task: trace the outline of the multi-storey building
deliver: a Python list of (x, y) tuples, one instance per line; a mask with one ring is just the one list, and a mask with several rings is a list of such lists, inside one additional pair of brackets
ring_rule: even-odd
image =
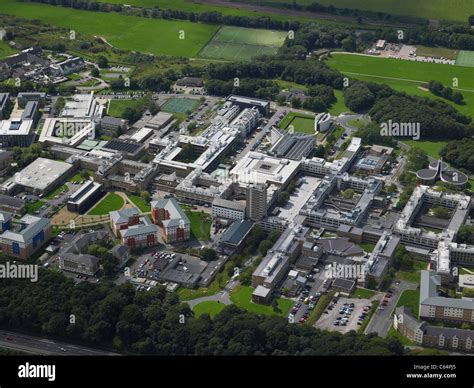
[(188, 218), (177, 202), (175, 198), (169, 198), (156, 201), (152, 201), (151, 205), (152, 217), (154, 223), (162, 227), (162, 232), (163, 240), (169, 243), (188, 240), (190, 237), (190, 228), (191, 224)]
[(46, 218), (37, 217), (30, 215), (26, 215), (20, 219), (20, 223), (0, 234), (0, 248), (2, 253), (9, 256), (13, 256), (23, 260), (26, 260), (36, 253), (49, 239), (51, 235), (51, 227), (50, 220)]

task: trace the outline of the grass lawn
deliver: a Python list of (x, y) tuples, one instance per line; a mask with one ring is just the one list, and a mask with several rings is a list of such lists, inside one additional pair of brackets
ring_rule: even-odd
[[(209, 40), (218, 28), (218, 26), (199, 23), (194, 23), (184, 20), (171, 20), (155, 19), (123, 15), (112, 12), (107, 13), (77, 10), (76, 9), (23, 2), (12, 0), (3, 0), (0, 12), (7, 14), (29, 19), (37, 19), (48, 24), (65, 28), (64, 37), (58, 36), (58, 40), (69, 37), (69, 30), (73, 30), (80, 34), (102, 36), (113, 46), (121, 49), (167, 55), (189, 57), (195, 57), (200, 50)], [(184, 31), (184, 36), (179, 34)]]
[(142, 99), (135, 99), (133, 100), (112, 100), (109, 102), (109, 106), (107, 114), (110, 116), (118, 118), (122, 118), (123, 113), (127, 107), (138, 109), (136, 110), (142, 110), (144, 106)]
[(47, 201), (39, 200), (35, 202), (26, 202), (25, 207), (25, 208), (28, 214), (33, 214), (41, 208), (46, 202)]
[(68, 179), (68, 182), (75, 183), (77, 182), (80, 183), (84, 181), (84, 178), (82, 177), (80, 172), (77, 173)]
[(60, 186), (51, 192), (47, 195), (44, 197), (49, 200), (55, 199), (54, 198), (54, 197), (63, 192), (68, 190), (68, 189), (67, 185), (63, 185), (61, 186)]
[(194, 305), (193, 311), (196, 316), (199, 316), (203, 314), (209, 314), (211, 318), (213, 318), (226, 306), (222, 303), (219, 303), (215, 301), (207, 301), (199, 303), (195, 307)]
[(278, 48), (282, 46), (288, 33), (281, 31), (277, 31), (228, 26), (223, 26), (213, 37), (209, 43), (200, 51), (199, 57), (206, 58), (212, 58), (226, 60), (249, 60), (258, 55), (269, 55), (276, 54)]
[(359, 129), (363, 127), (364, 125), (364, 124), (361, 120), (357, 119), (352, 119), (348, 121), (348, 124), (353, 126)]
[(119, 210), (123, 207), (124, 203), (124, 199), (117, 194), (113, 193), (108, 193), (98, 204), (87, 213), (89, 215), (107, 215), (111, 211)]
[(151, 211), (151, 207), (150, 204), (146, 203), (139, 195), (128, 194), (129, 193), (126, 194), (129, 199), (140, 211), (144, 213), (149, 212)]
[(436, 159), (440, 157), (439, 153), (442, 148), (449, 142), (440, 140), (434, 141), (406, 140), (402, 142), (412, 147), (417, 147), (423, 150), (430, 156)]
[(301, 113), (291, 112), (284, 117), (280, 123), (279, 127), (281, 128), (290, 130), (291, 128), (295, 132), (310, 134), (314, 134), (314, 115), (306, 115)]
[[(467, 23), (467, 17), (474, 14), (474, 3), (470, 0), (371, 0), (318, 0), (318, 4), (329, 5), (339, 8), (346, 8), (384, 12), (395, 15), (415, 16), (420, 18), (444, 20), (453, 20)], [(313, 0), (294, 0), (299, 4), (308, 4), (313, 3)], [(275, 2), (281, 2), (288, 3), (288, 0), (275, 0)]]
[(385, 84), (397, 90), (411, 94), (436, 99), (441, 99), (428, 91), (420, 88), (431, 80), (438, 80), (446, 86), (451, 85), (455, 76), (459, 81), (459, 88), (464, 96), (465, 105), (457, 105), (447, 100), (442, 100), (455, 107), (459, 112), (474, 117), (474, 77), (472, 77), (472, 68), (466, 67), (429, 63), (408, 61), (393, 59), (368, 56), (345, 54), (335, 54), (327, 61), (330, 66), (352, 77), (357, 79)]
[(418, 317), (419, 305), (419, 290), (405, 290), (401, 295), (396, 307), (404, 306), (410, 309), (414, 317)]
[(0, 40), (0, 58), (2, 58), (15, 54), (17, 51), (12, 48), (8, 43), (2, 40)]
[(375, 244), (369, 243), (362, 243), (358, 245), (365, 251), (369, 253), (371, 253), (375, 247)]
[(378, 293), (376, 291), (364, 288), (357, 288), (352, 296), (353, 297), (363, 299), (369, 299)]
[(206, 241), (210, 239), (210, 232), (212, 220), (211, 221), (211, 216), (207, 213), (202, 212), (192, 211), (188, 208), (184, 208), (185, 212), (191, 223), (191, 233), (194, 237), (196, 239), (200, 241)]
[(275, 312), (270, 305), (264, 305), (253, 303), (251, 300), (251, 296), (254, 290), (252, 287), (248, 286), (239, 285), (232, 291), (230, 297), (232, 302), (237, 306), (258, 314), (273, 315), (278, 315), (287, 316), (290, 310), (293, 305), (293, 301), (288, 299), (282, 298), (277, 299), (278, 305), (280, 312)]
[(421, 274), (420, 270), (426, 270), (427, 268), (428, 263), (420, 260), (413, 260), (413, 269), (412, 269), (408, 271), (399, 271), (395, 274), (397, 279), (409, 281), (419, 283), (420, 281)]
[(333, 104), (329, 110), (329, 114), (336, 116), (344, 112), (350, 112), (350, 109), (345, 105), (344, 101), (343, 92), (340, 90), (335, 90), (334, 88), (334, 94), (337, 99), (336, 103)]

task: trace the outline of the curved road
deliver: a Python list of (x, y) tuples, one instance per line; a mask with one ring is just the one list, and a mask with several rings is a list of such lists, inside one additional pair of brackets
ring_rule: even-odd
[(206, 296), (199, 298), (190, 300), (185, 302), (190, 306), (191, 310), (200, 303), (208, 301), (213, 301), (222, 303), (225, 305), (229, 305), (233, 303), (230, 299), (230, 292), (240, 283), (236, 280), (230, 280), (227, 284), (224, 289), (216, 294), (210, 296)]

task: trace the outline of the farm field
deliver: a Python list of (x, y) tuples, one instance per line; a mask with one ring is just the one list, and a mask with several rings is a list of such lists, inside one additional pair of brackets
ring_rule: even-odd
[(445, 85), (450, 85), (455, 76), (459, 82), (459, 88), (455, 88), (463, 93), (466, 105), (457, 105), (447, 100), (443, 100), (452, 105), (461, 113), (474, 117), (474, 77), (472, 77), (472, 69), (468, 67), (454, 66), (420, 62), (416, 62), (392, 59), (358, 55), (342, 54), (332, 55), (332, 57), (327, 63), (332, 67), (354, 78), (362, 80), (386, 84), (397, 90), (416, 95), (439, 99), (440, 98), (421, 88), (425, 84), (431, 80), (436, 80), (441, 82)]
[[(112, 13), (93, 12), (48, 5), (18, 2), (14, 0), (1, 0), (1, 13), (12, 15), (29, 19), (36, 19), (49, 24), (67, 29), (64, 33), (65, 37), (69, 35), (69, 30), (88, 35), (102, 36), (112, 45), (122, 49), (168, 55), (188, 57), (195, 57), (200, 50), (217, 30), (218, 26), (195, 23), (182, 20), (176, 21), (129, 16)], [(180, 31), (184, 31), (184, 39), (180, 39)], [(94, 23), (90, 22), (93, 15)]]
[(282, 46), (285, 40), (287, 33), (282, 31), (277, 31), (258, 29), (254, 29), (239, 27), (224, 26), (218, 31), (212, 39), (199, 53), (199, 57), (206, 58), (210, 58), (226, 60), (249, 60), (254, 57), (260, 55), (268, 55), (275, 54), (280, 46)]
[(430, 47), (421, 45), (417, 45), (416, 48), (416, 52), (417, 56), (437, 56), (455, 60), (458, 54), (457, 50), (448, 48), (440, 47)]
[(474, 51), (472, 51), (460, 50), (457, 55), (456, 60), (456, 65), (461, 66), (474, 67)]
[[(469, 15), (474, 14), (474, 3), (470, 0), (386, 0), (382, 1), (378, 0), (318, 0), (317, 2), (327, 6), (331, 5), (338, 8), (345, 8), (385, 12), (396, 15), (413, 16), (429, 19), (452, 20), (466, 22)], [(294, 0), (299, 4), (310, 4), (314, 2), (313, 0)], [(275, 2), (287, 3), (287, 0), (275, 0)], [(252, 3), (258, 3), (258, 0), (253, 0)]]
[(301, 114), (301, 113), (290, 112), (284, 117), (280, 123), (280, 128), (289, 129), (291, 125), (294, 132), (299, 132), (309, 134), (314, 134), (314, 116)]

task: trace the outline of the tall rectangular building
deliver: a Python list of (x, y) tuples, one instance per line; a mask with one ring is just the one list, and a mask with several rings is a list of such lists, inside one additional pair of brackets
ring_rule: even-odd
[(260, 220), (267, 215), (267, 189), (265, 184), (252, 184), (247, 187), (247, 214), (250, 219), (256, 221)]

